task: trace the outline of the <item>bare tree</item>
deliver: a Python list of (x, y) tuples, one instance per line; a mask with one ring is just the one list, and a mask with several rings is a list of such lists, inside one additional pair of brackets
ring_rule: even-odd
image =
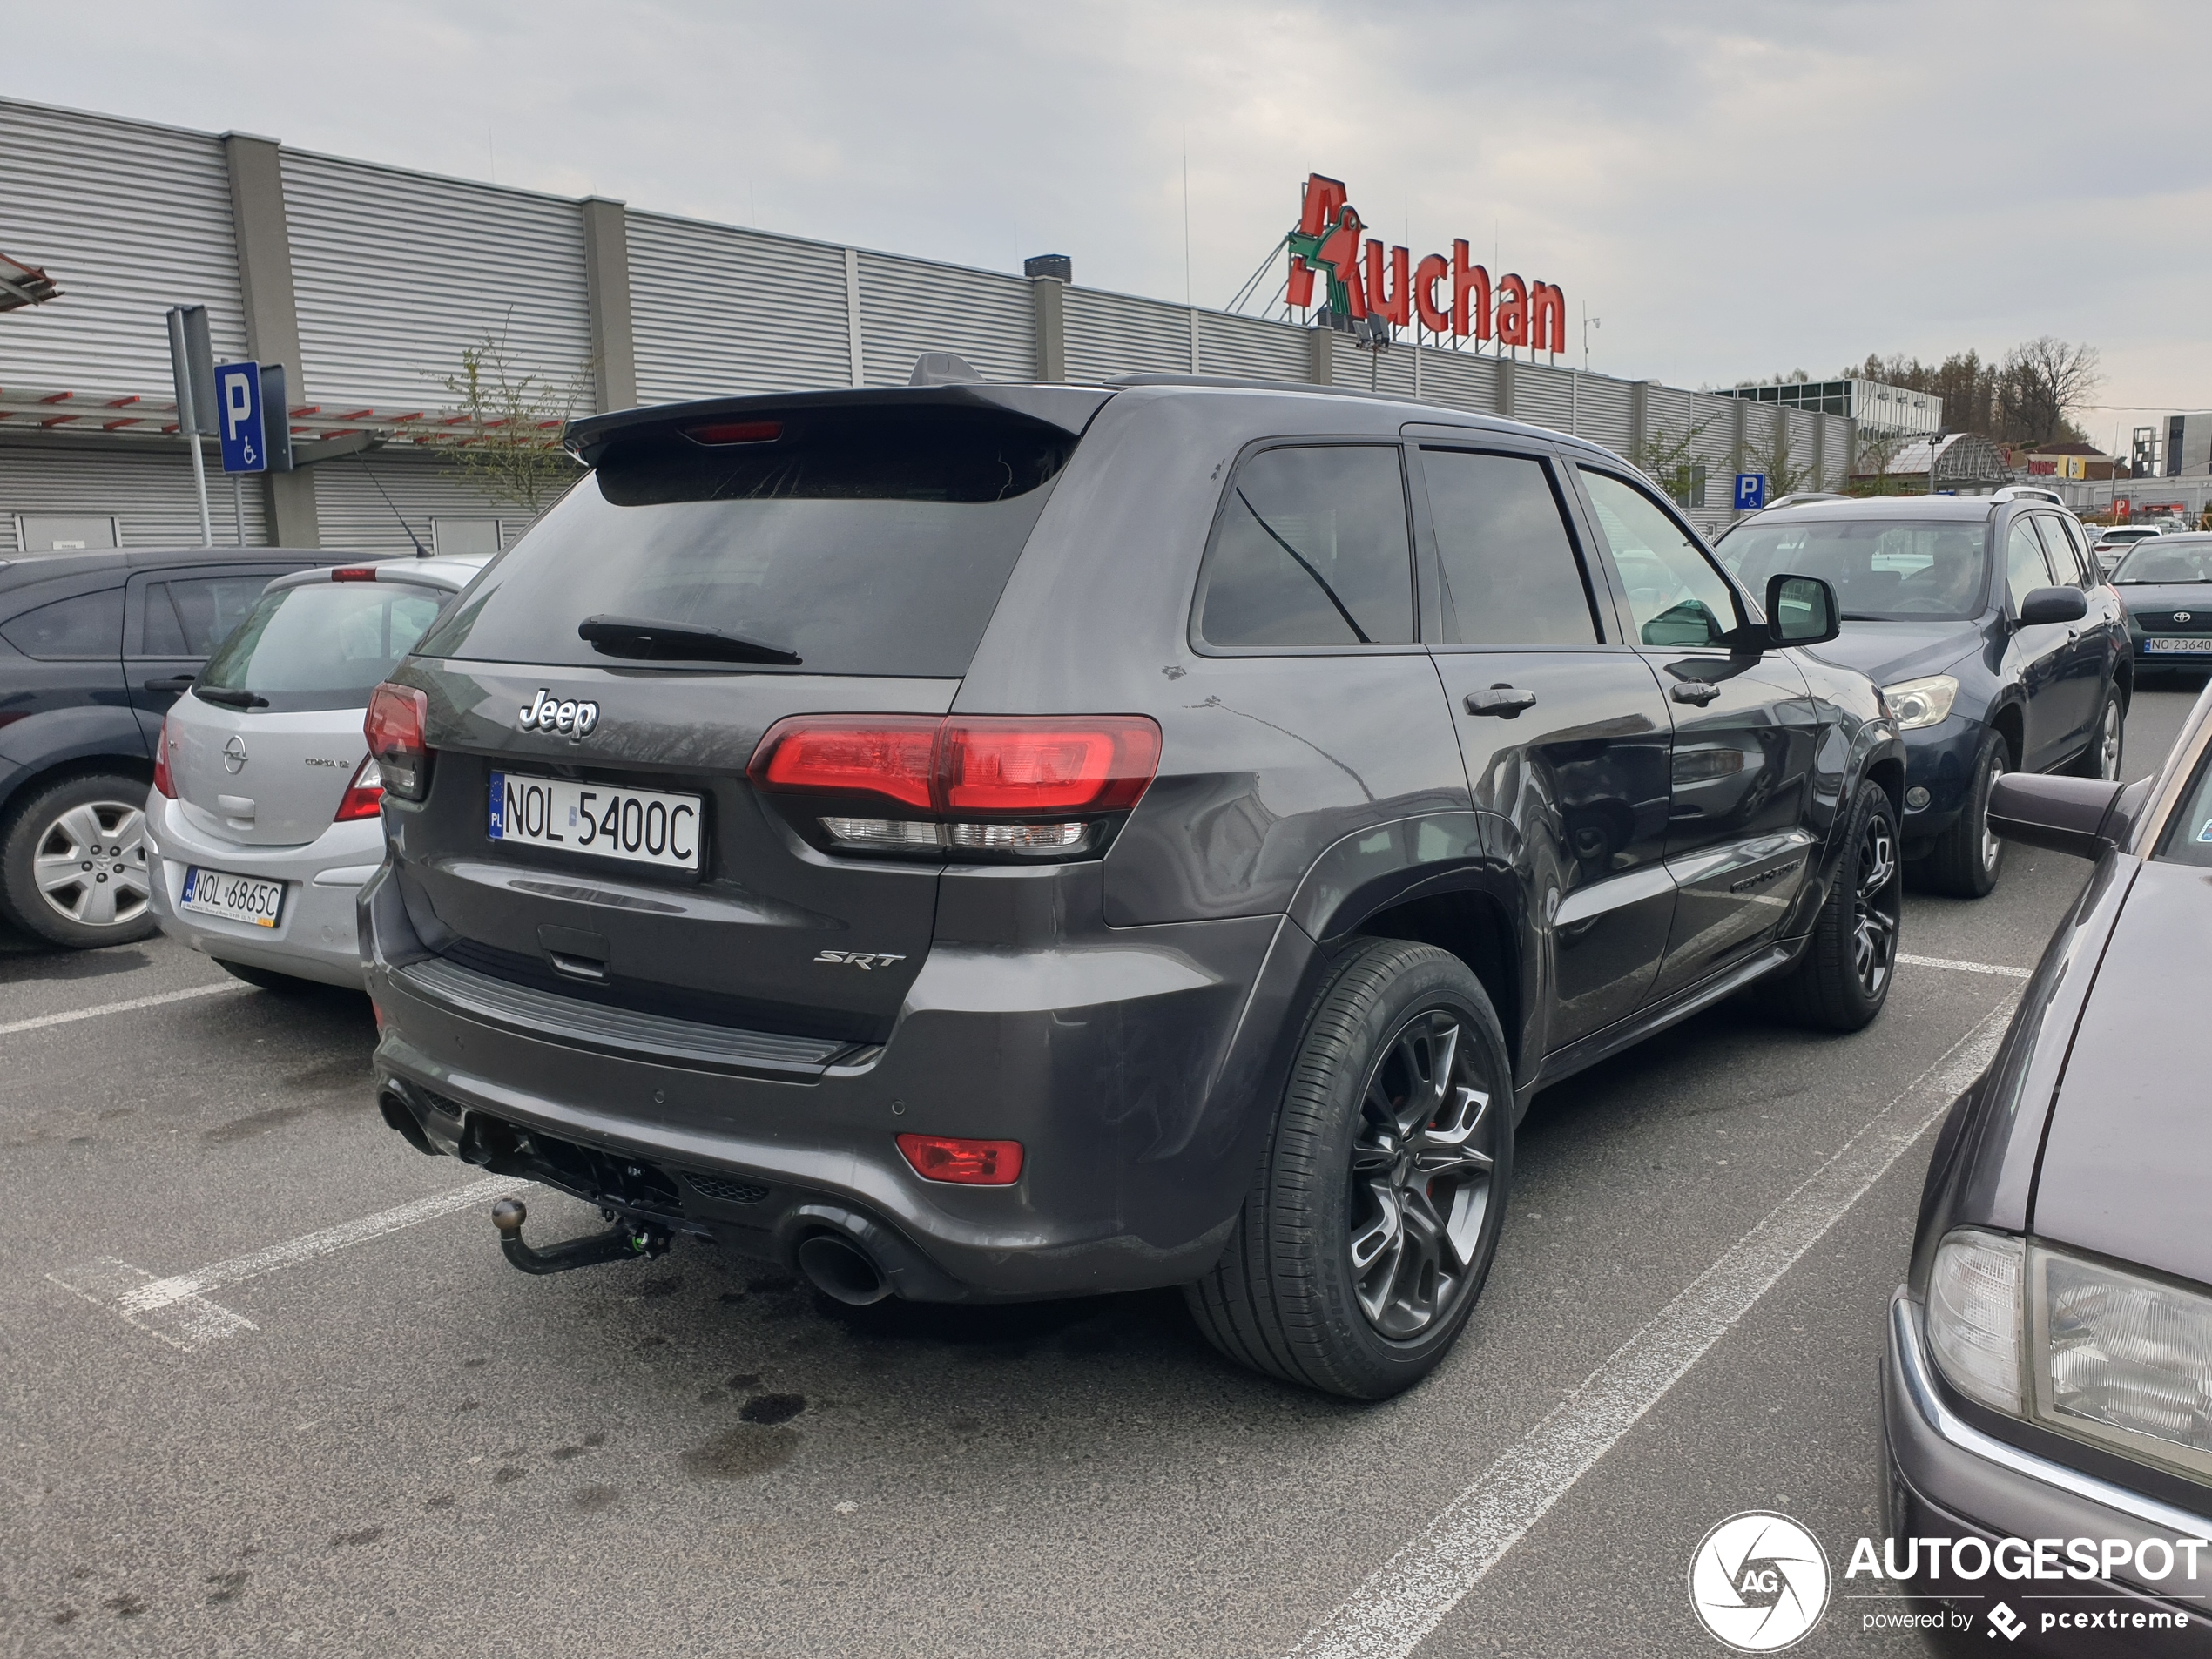
[(2060, 435), (2072, 412), (2081, 407), (2102, 381), (2098, 350), (2088, 344), (2067, 342), (2048, 334), (2013, 347), (2000, 369), (2000, 395), (2007, 417), (2033, 442), (2045, 441)]
[(560, 447), (560, 428), (583, 406), (590, 380), (590, 364), (581, 365), (561, 383), (521, 371), (511, 357), (504, 331), (486, 335), (462, 352), (461, 373), (442, 379), (455, 414), (468, 417), (430, 445), (455, 471), (499, 501), (518, 507), (535, 518), (556, 500), (577, 476), (577, 463)]
[(1862, 428), (1859, 440), (1859, 451), (1849, 489), (1851, 494), (1881, 496), (1892, 493), (1889, 480), (1889, 470), (1908, 440), (1906, 434), (1892, 431), (1867, 431)]
[(1768, 480), (1768, 500), (1775, 500), (1814, 485), (1817, 481), (1811, 465), (1794, 465), (1791, 459), (1788, 419), (1780, 408), (1776, 408), (1770, 435), (1764, 449), (1753, 452)]
[(1699, 472), (1704, 465), (1697, 452), (1697, 441), (1720, 418), (1716, 415), (1694, 425), (1686, 425), (1680, 433), (1671, 433), (1663, 421), (1655, 420), (1651, 432), (1631, 446), (1627, 459), (1680, 506), (1688, 507), (1698, 504), (1695, 500)]

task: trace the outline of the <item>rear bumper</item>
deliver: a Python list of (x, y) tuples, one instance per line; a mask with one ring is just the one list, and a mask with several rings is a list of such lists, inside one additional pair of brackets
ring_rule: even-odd
[[(1281, 1080), (1280, 1034), (1316, 953), (1310, 939), (1283, 918), (1265, 917), (1111, 930), (1045, 949), (934, 947), (885, 1043), (806, 1056), (718, 1028), (585, 1009), (566, 1031), (487, 981), (477, 995), (435, 958), (425, 973), (394, 882), (381, 875), (366, 888), (361, 912), (370, 990), (385, 1022), (376, 1061), (380, 1089), (402, 1099), (431, 1148), (505, 1172), (526, 1174), (605, 1207), (787, 1264), (809, 1231), (888, 1230), (878, 1255), (912, 1254), (893, 1284), (915, 1299), (1020, 1298), (1132, 1290), (1189, 1281), (1216, 1260), (1238, 1212)], [(924, 1182), (897, 1151), (894, 1135), (908, 1131), (1021, 1140), (1026, 1151), (1021, 1181), (1001, 1189)]]
[[(2212, 1549), (2198, 1550), (2194, 1580), (2185, 1566), (2190, 1553), (2169, 1548), (2178, 1538), (2212, 1539), (2212, 1519), (2191, 1514), (1990, 1437), (1961, 1420), (1945, 1405), (1925, 1343), (1919, 1307), (1901, 1290), (1893, 1300), (1882, 1380), (1889, 1536), (1902, 1558), (1907, 1540), (1979, 1538), (2016, 1571), (1993, 1568), (1969, 1579), (1951, 1573), (1948, 1551), (1943, 1573), (1922, 1575), (1899, 1588), (1950, 1602), (1970, 1614), (1978, 1628), (2002, 1600), (2038, 1638), (2020, 1650), (2109, 1654), (2202, 1652), (2212, 1639)], [(2173, 1568), (2162, 1580), (2129, 1577), (2130, 1567), (2085, 1581), (2068, 1573), (2065, 1545), (2080, 1539), (2166, 1542)], [(2033, 1552), (2037, 1541), (2059, 1541), (2038, 1571)]]
[[(384, 857), (381, 826), (375, 819), (334, 824), (314, 841), (300, 846), (273, 848), (239, 845), (206, 833), (190, 823), (177, 801), (150, 793), (147, 817), (152, 908), (164, 934), (215, 958), (356, 989), (365, 984), (354, 909), (360, 889)], [(285, 892), (277, 925), (272, 928), (179, 911), (178, 900), (187, 870), (195, 866), (284, 882)]]

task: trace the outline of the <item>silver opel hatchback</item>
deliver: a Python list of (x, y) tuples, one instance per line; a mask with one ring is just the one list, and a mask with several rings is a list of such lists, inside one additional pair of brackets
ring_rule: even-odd
[(382, 860), (380, 775), (365, 750), (362, 718), (371, 689), (402, 658), (444, 605), (488, 563), (488, 556), (398, 560), (300, 572), (274, 580), (166, 716), (146, 818), (152, 907), (162, 931), (212, 958), (236, 977), (273, 990), (314, 981), (357, 988), (363, 984), (354, 915), (354, 896)]

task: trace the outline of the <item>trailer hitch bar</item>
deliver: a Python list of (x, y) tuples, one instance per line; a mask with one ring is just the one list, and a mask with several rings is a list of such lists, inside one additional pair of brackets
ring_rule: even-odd
[(642, 1223), (619, 1222), (604, 1233), (587, 1236), (541, 1251), (523, 1242), (521, 1231), (528, 1215), (525, 1204), (518, 1199), (502, 1199), (493, 1205), (492, 1218), (500, 1235), (502, 1253), (514, 1267), (529, 1274), (547, 1275), (606, 1263), (662, 1256), (669, 1248), (672, 1236), (667, 1230)]

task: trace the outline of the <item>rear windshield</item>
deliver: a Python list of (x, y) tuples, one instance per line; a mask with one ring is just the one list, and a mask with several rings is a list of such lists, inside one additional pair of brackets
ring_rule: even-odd
[(372, 690), (418, 640), (448, 596), (441, 590), (393, 583), (315, 583), (263, 595), (240, 624), (219, 646), (195, 682), (196, 689), (251, 692), (265, 698), (270, 709), (280, 711), (366, 706)]
[(840, 412), (738, 427), (755, 442), (705, 444), (669, 432), (620, 445), (491, 567), (472, 597), (422, 642), (424, 656), (518, 663), (837, 675), (954, 678), (965, 674), (992, 611), (1076, 439), (1057, 428), (991, 412), (939, 408)]
[(2116, 584), (2181, 583), (2212, 582), (2212, 540), (2182, 540), (2155, 537), (2138, 541), (2119, 564), (2111, 579)]
[(1952, 521), (1834, 519), (1746, 526), (1728, 537), (1722, 553), (1743, 584), (1757, 594), (1776, 573), (1823, 577), (1835, 589), (1844, 620), (1964, 619), (1980, 614), (1986, 584), (1988, 558), (1986, 529), (1982, 523)]

